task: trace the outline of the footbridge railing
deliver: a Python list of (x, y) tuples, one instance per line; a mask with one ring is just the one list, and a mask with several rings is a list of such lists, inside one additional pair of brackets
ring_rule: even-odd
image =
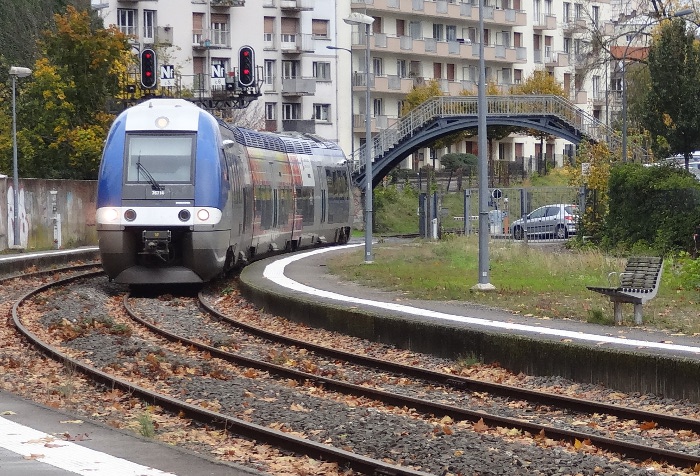
[[(523, 127), (529, 127), (527, 118), (536, 122), (538, 118), (556, 119), (560, 126), (568, 129), (565, 137), (577, 143), (585, 138), (594, 142), (607, 141), (612, 150), (619, 150), (621, 146), (621, 139), (612, 129), (564, 98), (554, 95), (513, 95), (511, 96), (486, 96), (487, 116), (491, 122), (498, 122), (498, 118), (522, 119)], [(373, 161), (376, 161), (403, 142), (421, 133), (424, 128), (439, 119), (451, 117), (477, 117), (478, 105), (476, 96), (438, 96), (425, 102), (392, 125), (373, 136), (371, 144)], [(366, 144), (352, 156), (355, 175), (359, 175), (365, 164)]]

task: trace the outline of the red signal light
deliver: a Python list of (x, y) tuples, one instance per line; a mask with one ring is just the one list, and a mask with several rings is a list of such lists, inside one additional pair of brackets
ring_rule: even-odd
[(144, 89), (152, 89), (156, 87), (157, 83), (156, 68), (157, 70), (157, 63), (155, 51), (151, 49), (144, 49), (141, 53), (140, 69), (141, 73), (141, 83)]
[(245, 87), (253, 85), (255, 81), (255, 74), (254, 51), (252, 47), (248, 46), (242, 46), (239, 50), (238, 80), (241, 86)]

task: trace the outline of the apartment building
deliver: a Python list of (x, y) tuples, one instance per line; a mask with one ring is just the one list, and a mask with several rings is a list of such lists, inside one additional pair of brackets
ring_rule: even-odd
[[(310, 132), (339, 143), (348, 155), (364, 143), (367, 112), (374, 133), (392, 125), (400, 116), (404, 97), (414, 86), (435, 79), (444, 93), (456, 95), (465, 90), (477, 93), (479, 54), (479, 0), (169, 0), (113, 0), (97, 6), (107, 25), (113, 24), (131, 37), (135, 52), (151, 45), (158, 51), (160, 64), (174, 64), (179, 86), (200, 95), (214, 95), (225, 88), (225, 77), (235, 72), (239, 46), (248, 45), (254, 47), (262, 94), (246, 111), (257, 127), (269, 130)], [(484, 40), (486, 79), (504, 92), (527, 78), (536, 69), (546, 69), (564, 86), (570, 100), (605, 123), (611, 119), (609, 63), (600, 60), (591, 40), (595, 31), (603, 35), (622, 8), (618, 0), (484, 0)], [(526, 135), (514, 135), (492, 143), (491, 157), (503, 160), (539, 156), (543, 152), (561, 164), (571, 150), (571, 144), (552, 137), (542, 142)], [(439, 156), (448, 150), (419, 150), (402, 165), (412, 169), (427, 164), (439, 166)], [(363, 28), (343, 22), (354, 11), (374, 17), (369, 38)], [(370, 111), (365, 110), (366, 77), (365, 56), (368, 40), (370, 53)], [(450, 150), (477, 153), (477, 138), (453, 146)]]
[(209, 98), (226, 97), (226, 79), (233, 78), (237, 67), (239, 47), (248, 45), (254, 48), (257, 78), (263, 96), (250, 104), (243, 113), (246, 126), (269, 130), (311, 132), (335, 141), (338, 137), (337, 85), (333, 74), (335, 57), (325, 46), (333, 44), (337, 14), (335, 2), (322, 0), (122, 0), (110, 0), (106, 3), (92, 4), (99, 11), (105, 25), (113, 25), (129, 36), (135, 54), (145, 48), (152, 48), (157, 52), (159, 65), (173, 65), (175, 79), (160, 80), (159, 87), (166, 93), (184, 92), (197, 97)]
[[(465, 90), (477, 93), (479, 73), (479, 8), (477, 0), (351, 0), (351, 10), (374, 17), (370, 42), (371, 119), (373, 133), (383, 129), (399, 117), (405, 95), (416, 85), (436, 79), (444, 94), (457, 95)], [(537, 69), (545, 69), (562, 84), (572, 102), (602, 121), (606, 120), (607, 79), (605, 62), (600, 60), (590, 41), (595, 30), (604, 35), (618, 9), (608, 1), (516, 0), (486, 0), (484, 4), (484, 56), (486, 81), (507, 94), (511, 87), (522, 82)], [(543, 152), (561, 164), (572, 150), (571, 145), (561, 139), (549, 138), (543, 142), (524, 135), (514, 135), (491, 144), (490, 156), (502, 160), (513, 160), (517, 157), (538, 157)], [(358, 72), (353, 83), (355, 100), (355, 144), (363, 142), (364, 103), (361, 97), (363, 78)], [(364, 72), (366, 39), (360, 27), (352, 33), (353, 71)], [(432, 164), (444, 151), (427, 149), (417, 152), (401, 165), (413, 168), (425, 163)], [(477, 153), (477, 137), (453, 146), (452, 151)]]

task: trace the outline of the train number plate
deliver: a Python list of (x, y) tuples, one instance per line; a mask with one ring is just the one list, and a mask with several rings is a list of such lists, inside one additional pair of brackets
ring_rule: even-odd
[(162, 231), (158, 230), (147, 230), (143, 232), (143, 240), (156, 241), (170, 241), (171, 233), (169, 230)]

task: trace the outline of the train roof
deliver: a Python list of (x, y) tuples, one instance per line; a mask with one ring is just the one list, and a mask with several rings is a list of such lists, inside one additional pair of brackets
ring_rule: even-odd
[(300, 154), (315, 155), (321, 152), (319, 149), (324, 149), (330, 151), (335, 151), (342, 155), (342, 150), (333, 142), (324, 140), (314, 135), (309, 134), (289, 133), (278, 134), (266, 132), (261, 132), (239, 127), (230, 127), (234, 134), (236, 141), (248, 147), (254, 147), (282, 152)]
[(156, 98), (146, 100), (128, 109), (124, 112), (126, 119), (125, 127), (127, 131), (153, 130), (196, 131), (199, 126), (200, 113), (205, 111), (192, 103), (183, 99), (167, 98)]

